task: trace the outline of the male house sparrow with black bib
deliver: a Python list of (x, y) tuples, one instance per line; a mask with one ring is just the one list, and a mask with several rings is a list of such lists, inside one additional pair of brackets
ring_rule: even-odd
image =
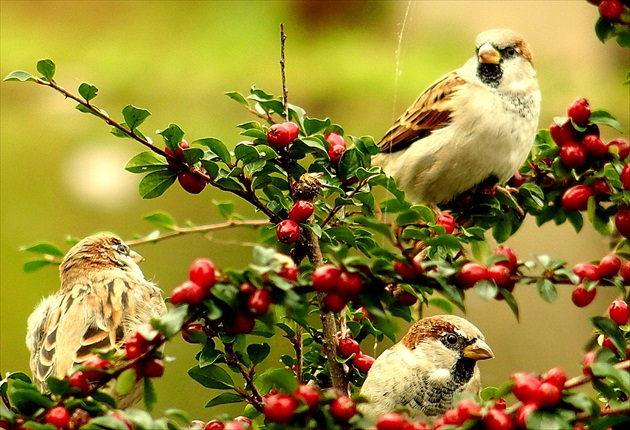
[(445, 203), (489, 179), (505, 183), (525, 161), (533, 145), (538, 125), (541, 97), (529, 46), (521, 35), (507, 29), (494, 29), (480, 33), (476, 39), (476, 53), (462, 67), (443, 76), (423, 92), (414, 103), (394, 124), (379, 143), (381, 150), (373, 159), (374, 164), (379, 165), (395, 179), (411, 201), (429, 204)]
[(361, 412), (367, 417), (375, 421), (382, 415), (400, 407), (407, 407), (411, 419), (432, 423), (453, 405), (453, 396), (459, 393), (478, 395), (481, 385), (477, 361), (495, 357), (478, 328), (465, 319), (454, 315), (440, 315), (424, 318), (414, 323), (404, 337), (396, 344), (381, 354), (374, 362), (361, 389), (361, 393), (369, 402), (360, 405)]
[[(122, 350), (127, 337), (134, 332), (137, 326), (165, 313), (166, 307), (159, 288), (151, 282), (147, 281), (137, 263), (143, 259), (120, 239), (110, 234), (98, 234), (83, 239), (69, 250), (60, 265), (60, 291), (42, 300), (28, 320), (26, 341), (30, 354), (30, 365), (35, 384), (43, 391), (47, 390), (45, 381), (49, 376), (64, 377), (72, 367), (82, 363), (92, 356), (92, 349), (108, 349), (112, 347)], [(135, 390), (119, 399), (118, 406), (124, 409), (140, 400), (142, 394), (140, 384)]]

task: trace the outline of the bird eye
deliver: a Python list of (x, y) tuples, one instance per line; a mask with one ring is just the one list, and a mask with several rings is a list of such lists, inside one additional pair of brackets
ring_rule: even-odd
[(511, 47), (508, 47), (505, 52), (507, 56), (511, 57), (515, 55), (516, 55), (516, 49)]
[(126, 245), (122, 244), (120, 244), (115, 247), (116, 251), (123, 255), (128, 256), (129, 254), (129, 249)]
[(452, 334), (447, 334), (444, 338), (444, 340), (447, 344), (452, 345), (456, 344), (458, 339), (456, 335), (451, 333)]

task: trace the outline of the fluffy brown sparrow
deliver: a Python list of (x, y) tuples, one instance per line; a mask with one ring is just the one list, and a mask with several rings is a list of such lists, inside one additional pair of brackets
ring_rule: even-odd
[(480, 387), (480, 373), (476, 363), (480, 360), (492, 358), (494, 354), (485, 341), (483, 335), (475, 326), (465, 319), (451, 315), (440, 315), (421, 319), (416, 322), (399, 342), (381, 354), (373, 364), (361, 389), (361, 394), (369, 401), (359, 407), (366, 417), (377, 421), (380, 416), (399, 407), (407, 407), (411, 418), (431, 423), (452, 406), (454, 395), (460, 393), (478, 394)]
[(476, 54), (460, 68), (443, 76), (423, 92), (414, 103), (394, 124), (379, 143), (382, 152), (372, 160), (391, 175), (412, 201), (431, 204), (446, 203), (458, 195), (488, 180), (504, 182), (511, 178), (526, 159), (534, 142), (538, 124), (541, 97), (529, 47), (521, 35), (507, 29), (495, 29), (481, 32), (476, 38)]
[[(98, 234), (84, 239), (71, 248), (62, 261), (60, 267), (61, 291), (42, 300), (28, 319), (26, 342), (30, 353), (30, 365), (36, 385), (43, 391), (47, 390), (45, 380), (50, 376), (64, 377), (70, 369), (88, 359), (94, 349), (124, 348), (126, 337), (133, 333), (138, 325), (165, 313), (166, 307), (159, 288), (145, 279), (137, 263), (143, 259), (120, 239), (109, 234)], [(122, 408), (130, 406), (138, 401), (142, 394), (140, 387), (119, 400), (118, 406)]]

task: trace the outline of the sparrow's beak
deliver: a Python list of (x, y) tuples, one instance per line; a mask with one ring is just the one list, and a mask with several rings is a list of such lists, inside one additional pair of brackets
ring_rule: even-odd
[(130, 250), (129, 255), (135, 263), (139, 264), (139, 263), (143, 261), (144, 259), (140, 254), (132, 250)]
[(481, 339), (477, 339), (473, 344), (469, 345), (464, 348), (463, 353), (464, 357), (469, 358), (475, 360), (481, 360), (493, 358), (494, 354), (490, 347)]
[(480, 63), (485, 64), (498, 64), (501, 58), (500, 54), (490, 43), (486, 43), (480, 47), (478, 51), (478, 58)]

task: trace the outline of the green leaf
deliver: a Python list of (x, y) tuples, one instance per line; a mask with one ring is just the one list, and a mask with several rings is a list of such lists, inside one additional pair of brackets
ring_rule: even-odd
[(212, 138), (201, 138), (203, 139), (198, 139), (193, 142), (204, 146), (208, 147), (211, 152), (221, 159), (224, 163), (229, 164), (231, 163), (231, 156), (229, 151), (223, 142), (218, 139)]
[(183, 303), (172, 308), (165, 314), (154, 320), (152, 324), (155, 328), (161, 332), (168, 338), (172, 338), (176, 333), (180, 331), (188, 315), (188, 306)]
[(231, 178), (221, 178), (217, 180), (216, 179), (216, 184), (223, 189), (230, 191), (243, 191), (243, 187), (240, 183), (235, 180)]
[(614, 36), (615, 32), (614, 25), (611, 21), (605, 19), (600, 16), (595, 25), (595, 31), (596, 35), (601, 42), (605, 42)]
[(478, 296), (487, 301), (494, 299), (498, 291), (497, 285), (493, 282), (489, 280), (481, 280), (474, 285), (473, 289)]
[(620, 122), (615, 119), (610, 113), (604, 110), (597, 110), (592, 112), (590, 118), (590, 122), (600, 125), (606, 125), (611, 127), (621, 133), (623, 132), (623, 128)]
[(225, 92), (224, 94), (226, 95), (240, 104), (246, 107), (249, 107), (249, 104), (245, 97), (240, 93), (238, 92)]
[(23, 264), (23, 271), (26, 273), (33, 273), (38, 270), (44, 267), (51, 265), (58, 265), (54, 262), (46, 259), (35, 259), (27, 261)]
[(526, 418), (527, 428), (535, 429), (573, 430), (573, 426), (571, 423), (575, 418), (575, 412), (568, 410), (559, 409), (550, 411), (542, 410), (535, 410)]
[(550, 303), (554, 301), (557, 297), (557, 292), (556, 288), (554, 284), (551, 280), (547, 279), (539, 279), (536, 283), (536, 287), (538, 292), (542, 299)]
[(143, 151), (130, 159), (125, 166), (125, 170), (126, 170), (132, 173), (146, 173), (152, 171), (165, 169), (166, 163), (164, 159), (156, 154), (152, 151)]
[(281, 388), (288, 392), (294, 392), (298, 384), (292, 372), (288, 370), (279, 368), (272, 368), (259, 375), (255, 378), (256, 385), (258, 386), (260, 392), (265, 393), (269, 392), (273, 388)]
[(234, 214), (235, 204), (235, 203), (230, 201), (222, 202), (218, 202), (214, 201), (215, 205), (216, 205), (219, 212), (223, 218), (227, 219), (231, 219), (232, 215)]
[(19, 70), (17, 70), (12, 72), (4, 78), (4, 81), (19, 81), (23, 82), (30, 81), (35, 81), (35, 77), (31, 74), (25, 71)]
[(327, 118), (323, 120), (313, 118), (305, 117), (303, 121), (304, 129), (306, 135), (311, 135), (320, 132), (324, 130), (332, 124), (331, 119)]
[(324, 229), (324, 232), (329, 235), (333, 239), (342, 243), (346, 243), (354, 247), (358, 246), (357, 245), (356, 239), (353, 232), (350, 228), (346, 227), (332, 227)]
[(514, 297), (510, 291), (505, 289), (499, 289), (500, 292), (504, 298), (506, 303), (507, 303), (510, 308), (518, 321), (520, 318), (519, 310), (518, 305)]
[(37, 70), (47, 81), (52, 82), (54, 77), (56, 67), (54, 62), (49, 59), (45, 59), (37, 62)]
[(46, 384), (52, 394), (64, 396), (69, 390), (70, 388), (70, 381), (67, 379), (59, 379), (55, 377), (50, 377), (46, 380)]
[(492, 234), (497, 243), (502, 243), (509, 239), (513, 232), (512, 227), (512, 222), (508, 216), (504, 216), (497, 220), (493, 226), (492, 230)]
[(155, 390), (154, 384), (152, 382), (150, 378), (144, 377), (144, 383), (143, 398), (145, 407), (148, 411), (152, 411), (154, 407), (157, 402), (157, 394)]
[(355, 222), (366, 227), (371, 229), (391, 239), (393, 236), (392, 232), (389, 226), (378, 221), (375, 218), (363, 216), (356, 216), (354, 217), (349, 217), (349, 222)]
[(157, 226), (165, 229), (171, 231), (176, 229), (178, 225), (174, 217), (170, 214), (166, 212), (162, 211), (156, 211), (142, 218), (143, 219)]
[(563, 398), (563, 401), (573, 406), (579, 410), (585, 411), (587, 413), (591, 416), (596, 417), (599, 415), (600, 410), (599, 406), (595, 400), (590, 397), (585, 393), (571, 393)]
[(167, 169), (165, 170), (158, 170), (150, 173), (143, 177), (139, 184), (139, 192), (142, 198), (147, 199), (157, 198), (163, 194), (175, 181), (177, 176), (176, 172)]
[(41, 408), (47, 409), (51, 408), (54, 404), (52, 400), (42, 394), (36, 388), (28, 389), (18, 389), (14, 386), (9, 389), (8, 395), (12, 405), (25, 415), (30, 415)]
[(80, 95), (88, 102), (96, 97), (98, 90), (98, 88), (94, 86), (87, 83), (81, 83), (78, 89)]
[(19, 250), (29, 252), (40, 254), (49, 255), (56, 257), (62, 257), (66, 254), (54, 244), (47, 242), (40, 242), (30, 246), (24, 247)]
[(486, 387), (482, 389), (480, 393), (480, 397), (483, 401), (487, 401), (494, 398), (496, 391), (497, 393), (497, 388), (495, 387)]
[(133, 389), (136, 383), (136, 370), (132, 368), (128, 368), (119, 375), (116, 380), (116, 393), (123, 396), (130, 393)]
[(192, 166), (198, 163), (204, 156), (204, 151), (199, 148), (186, 148), (188, 149), (183, 149), (182, 154), (185, 160), (188, 165)]
[(136, 107), (132, 105), (128, 105), (123, 109), (122, 113), (126, 123), (130, 130), (134, 130), (144, 122), (151, 114), (148, 110)]
[(261, 344), (252, 344), (248, 345), (247, 349), (247, 353), (253, 365), (255, 365), (261, 362), (270, 354), (271, 348), (266, 342)]
[(243, 402), (244, 398), (238, 394), (229, 392), (227, 392), (219, 395), (206, 403), (204, 407), (209, 408), (214, 406), (226, 404)]
[(443, 298), (439, 297), (434, 297), (429, 299), (429, 305), (435, 306), (436, 307), (444, 312), (449, 314), (453, 313), (453, 306), (451, 302)]
[(86, 429), (89, 430), (98, 430), (102, 429), (113, 430), (128, 430), (129, 428), (125, 422), (114, 416), (109, 415), (92, 418), (86, 425), (81, 427), (82, 430)]
[(165, 130), (157, 131), (157, 134), (160, 134), (163, 138), (167, 146), (171, 151), (176, 152), (182, 139), (183, 139), (184, 133), (183, 131), (177, 124), (171, 123)]
[(200, 368), (198, 365), (188, 370), (188, 375), (194, 380), (198, 382), (203, 386), (207, 388), (222, 389), (233, 389), (234, 384), (229, 374), (222, 368), (215, 364), (214, 364)]
[(214, 341), (209, 340), (204, 346), (199, 356), (199, 367), (202, 368), (213, 364), (220, 358), (224, 356), (224, 353), (216, 349)]
[(593, 326), (600, 330), (605, 336), (609, 337), (612, 342), (617, 349), (619, 354), (622, 359), (625, 359), (626, 353), (626, 343), (623, 332), (620, 330), (618, 325), (609, 318), (598, 316), (594, 316), (596, 317), (591, 317), (591, 322)]

